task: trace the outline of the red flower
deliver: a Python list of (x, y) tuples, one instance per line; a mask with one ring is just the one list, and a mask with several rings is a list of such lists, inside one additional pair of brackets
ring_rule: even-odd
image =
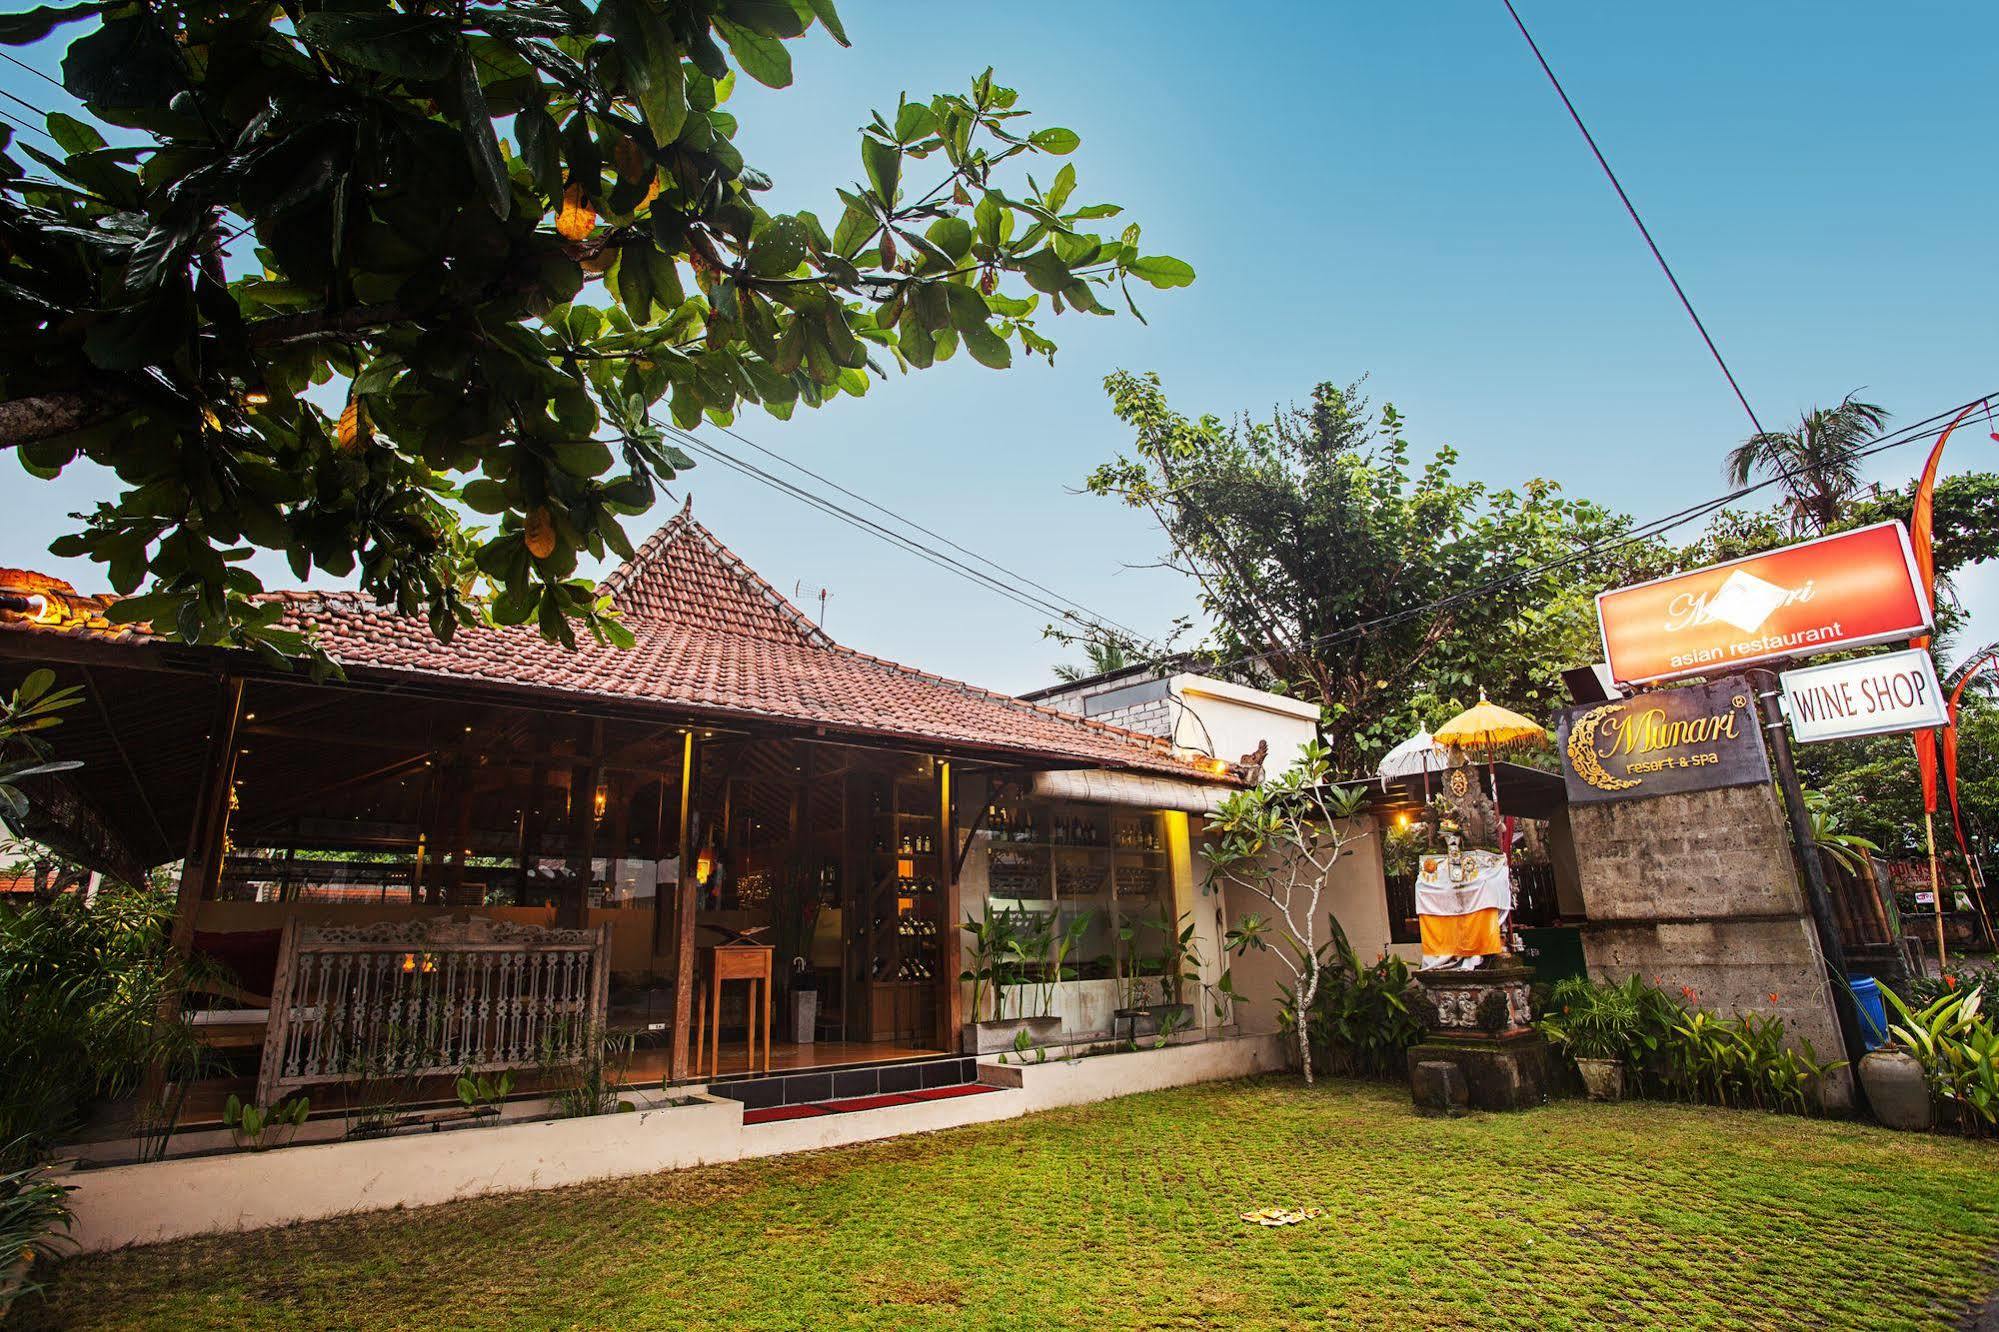
[(1772, 992), (1767, 995), (1768, 1002), (1774, 1005), (1779, 1002), (1779, 992)]

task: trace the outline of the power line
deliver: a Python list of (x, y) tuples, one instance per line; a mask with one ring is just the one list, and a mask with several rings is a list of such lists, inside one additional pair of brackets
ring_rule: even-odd
[(47, 83), (68, 95), (71, 95), (63, 84), (51, 75), (3, 50), (0, 50), (0, 59), (4, 59)]
[(21, 130), (41, 135), (60, 148), (60, 143), (45, 129), (21, 121), (17, 116), (0, 109), (0, 120), (12, 125)]
[(1501, 0), (1615, 191), (1734, 393), (1758, 436), (1765, 432), (1736, 378), (1605, 156), (1555, 73), (1510, 0)]
[(1136, 641), (1146, 642), (1145, 636), (1138, 631), (1082, 604), (1029, 577), (965, 547), (952, 539), (866, 497), (774, 450), (760, 444), (727, 427), (717, 427), (723, 433), (864, 505), (948, 546), (952, 549), (1020, 583), (1046, 594), (1060, 602), (1087, 611), (1095, 619), (1118, 630)]
[[(1629, 531), (1535, 567), (1519, 571), (1445, 597), (1389, 613), (1297, 643), (1291, 651), (1333, 645), (1415, 617), (1448, 608), (1599, 555), (1607, 555), (1699, 519), (1745, 497), (1789, 479), (1787, 474), (1756, 482), (1641, 524)], [(1969, 406), (1999, 395), (1997, 389), (1908, 426), (1856, 453), (1856, 458), (1865, 458), (1897, 448), (1934, 439), (1948, 427), (1942, 424)], [(1205, 664), (1208, 670), (1223, 671), (1265, 659), (1273, 654), (1261, 651), (1218, 663)]]
[(39, 107), (4, 88), (0, 88), (0, 97), (4, 97), (34, 114), (45, 118), (50, 113), (44, 108)]
[[(697, 452), (823, 512), (1038, 613), (1084, 624), (1108, 634), (1111, 627), (1083, 608), (1062, 604), (1031, 593), (885, 526), (772, 473), (678, 427), (667, 424), (664, 428)], [(1158, 648), (1149, 640), (1143, 640), (1144, 646)]]

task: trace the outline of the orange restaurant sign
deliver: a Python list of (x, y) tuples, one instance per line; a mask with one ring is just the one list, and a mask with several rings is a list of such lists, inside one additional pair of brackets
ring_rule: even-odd
[(1931, 604), (1921, 588), (1906, 528), (1893, 520), (1686, 573), (1597, 594), (1597, 603), (1606, 657), (1613, 679), (1624, 684), (1640, 684), (1722, 672), (1758, 662), (1811, 655), (1901, 639), (1927, 631), (1932, 626)]

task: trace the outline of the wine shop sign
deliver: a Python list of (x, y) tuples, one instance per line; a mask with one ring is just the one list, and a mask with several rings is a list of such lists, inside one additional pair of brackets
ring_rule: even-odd
[(1738, 677), (1565, 710), (1557, 719), (1557, 739), (1568, 796), (1572, 803), (1595, 803), (1770, 781), (1770, 768), (1749, 682)]
[(1930, 654), (1925, 650), (1911, 649), (1782, 672), (1783, 704), (1796, 739), (1805, 743), (1939, 727), (1948, 722), (1943, 695)]

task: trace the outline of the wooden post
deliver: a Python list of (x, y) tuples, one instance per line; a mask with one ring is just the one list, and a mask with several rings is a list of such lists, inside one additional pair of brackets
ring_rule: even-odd
[(171, 939), (175, 951), (185, 954), (191, 949), (200, 902), (214, 893), (224, 852), (231, 791), (245, 686), (241, 676), (224, 676), (222, 680), (210, 726), (208, 748), (178, 888), (176, 910)]
[(696, 895), (698, 891), (694, 871), (696, 857), (691, 834), (691, 819), (695, 766), (695, 740), (691, 729), (684, 735), (680, 781), (678, 861), (678, 874), (675, 889), (676, 911), (674, 1023), (671, 1051), (671, 1074), (676, 1081), (689, 1077), (689, 1040), (694, 983)]
[(938, 831), (935, 841), (939, 878), (940, 908), (938, 962), (944, 1000), (940, 1007), (940, 1048), (948, 1052), (959, 1048), (959, 1036), (963, 1023), (963, 989), (958, 979), (958, 945), (959, 891), (952, 805), (951, 767), (949, 761), (938, 761), (937, 766), (937, 799)]

